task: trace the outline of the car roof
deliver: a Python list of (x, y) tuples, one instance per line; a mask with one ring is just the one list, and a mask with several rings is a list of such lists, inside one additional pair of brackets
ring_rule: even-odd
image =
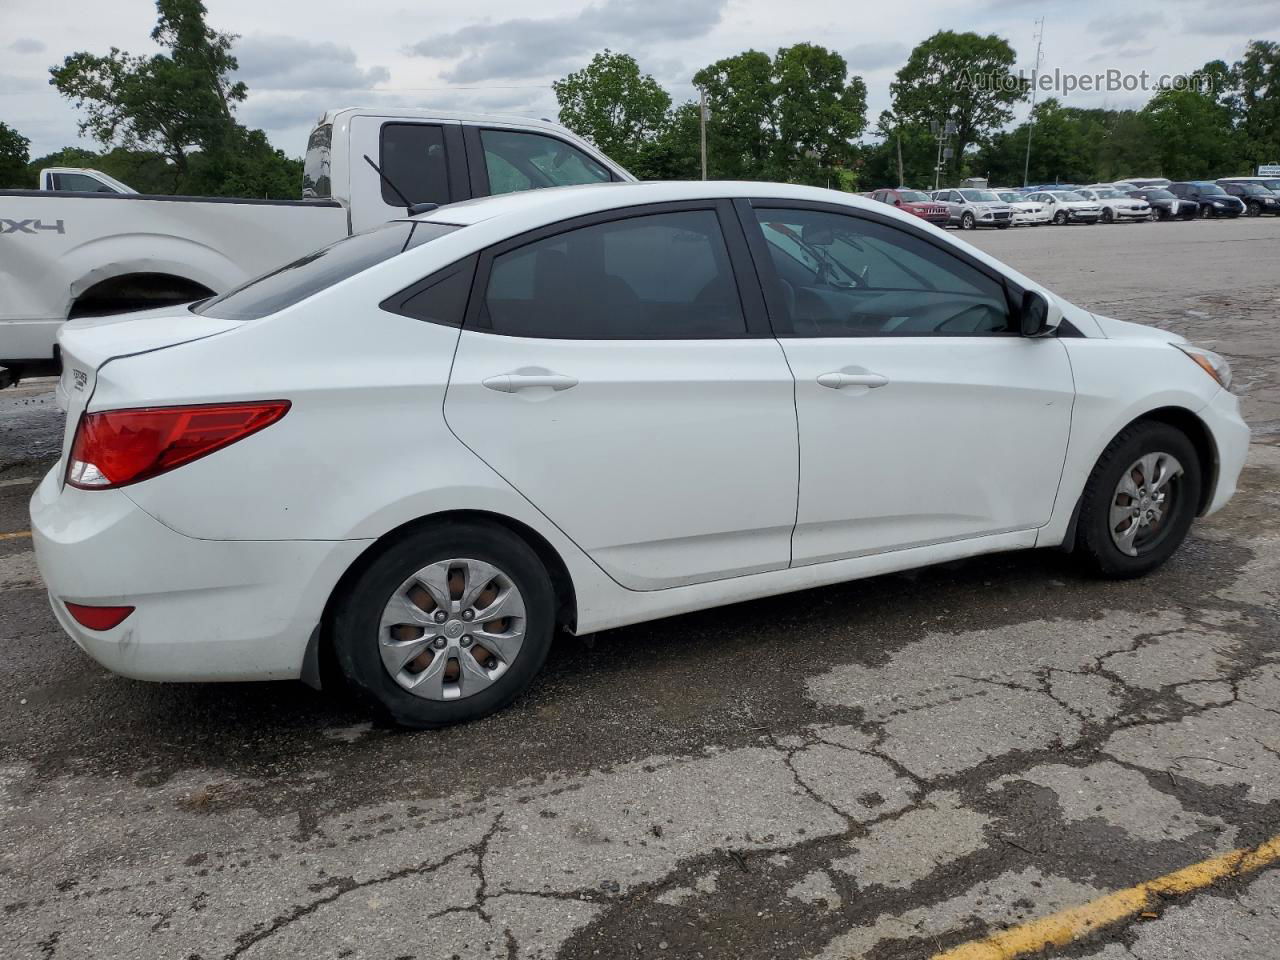
[[(882, 215), (893, 215), (893, 209), (861, 195), (802, 185), (745, 181), (652, 181), (639, 183), (619, 182), (529, 190), (468, 200), (443, 206), (412, 219), (465, 226), (492, 219), (513, 217), (530, 221), (544, 218), (547, 223), (621, 207), (658, 203), (713, 199), (750, 198), (789, 199), (836, 203), (872, 210)], [(901, 214), (910, 223), (916, 218)]]

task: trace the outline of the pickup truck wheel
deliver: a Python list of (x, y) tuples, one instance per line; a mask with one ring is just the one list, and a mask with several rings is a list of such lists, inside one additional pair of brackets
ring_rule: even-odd
[(365, 567), (339, 599), (332, 634), (335, 660), (353, 693), (371, 709), (406, 727), (431, 728), (476, 719), (503, 708), (528, 686), (543, 665), (552, 641), (556, 604), (551, 579), (532, 547), (496, 523), (450, 521), (427, 527), (391, 544)]
[(1201, 489), (1201, 468), (1195, 449), (1184, 433), (1169, 424), (1142, 420), (1121, 432), (1104, 450), (1088, 480), (1081, 501), (1075, 545), (1077, 559), (1091, 573), (1116, 580), (1142, 576), (1164, 563), (1185, 539), (1198, 508)]

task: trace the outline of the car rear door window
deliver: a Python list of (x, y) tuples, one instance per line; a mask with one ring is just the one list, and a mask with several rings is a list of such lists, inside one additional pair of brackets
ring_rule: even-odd
[(1004, 283), (971, 264), (907, 230), (861, 218), (819, 210), (760, 207), (754, 210), (774, 269), (770, 284), (770, 310), (783, 335), (807, 337), (999, 335), (1013, 332)]
[(480, 133), (491, 194), (500, 194), (538, 188), (609, 182), (612, 178), (609, 170), (582, 151), (555, 137), (509, 130), (485, 129)]
[(715, 339), (747, 336), (746, 322), (718, 216), (714, 210), (688, 210), (650, 214), (592, 224), (541, 239), (500, 254), (493, 259), (478, 320), (479, 328), (509, 336), (566, 339)]
[(410, 203), (429, 203), (445, 204), (450, 202), (447, 157), (443, 128), (439, 125), (415, 123), (387, 123), (382, 126), (380, 136), (380, 165), (385, 177), (381, 185), (382, 200), (389, 205), (398, 207), (405, 205), (391, 185), (403, 192)]

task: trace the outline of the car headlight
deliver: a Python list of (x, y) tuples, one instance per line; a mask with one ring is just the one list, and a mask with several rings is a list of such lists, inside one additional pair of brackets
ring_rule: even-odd
[(1232, 381), (1232, 374), (1229, 362), (1223, 357), (1215, 352), (1185, 344), (1172, 344), (1186, 355), (1212, 377), (1225, 389), (1229, 389)]

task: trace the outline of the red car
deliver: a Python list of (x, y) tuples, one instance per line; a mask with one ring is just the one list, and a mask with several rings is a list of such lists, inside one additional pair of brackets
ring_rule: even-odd
[(906, 189), (885, 189), (874, 190), (866, 195), (873, 199), (896, 207), (944, 228), (949, 220), (949, 212), (946, 206), (934, 200), (927, 194), (921, 191)]

